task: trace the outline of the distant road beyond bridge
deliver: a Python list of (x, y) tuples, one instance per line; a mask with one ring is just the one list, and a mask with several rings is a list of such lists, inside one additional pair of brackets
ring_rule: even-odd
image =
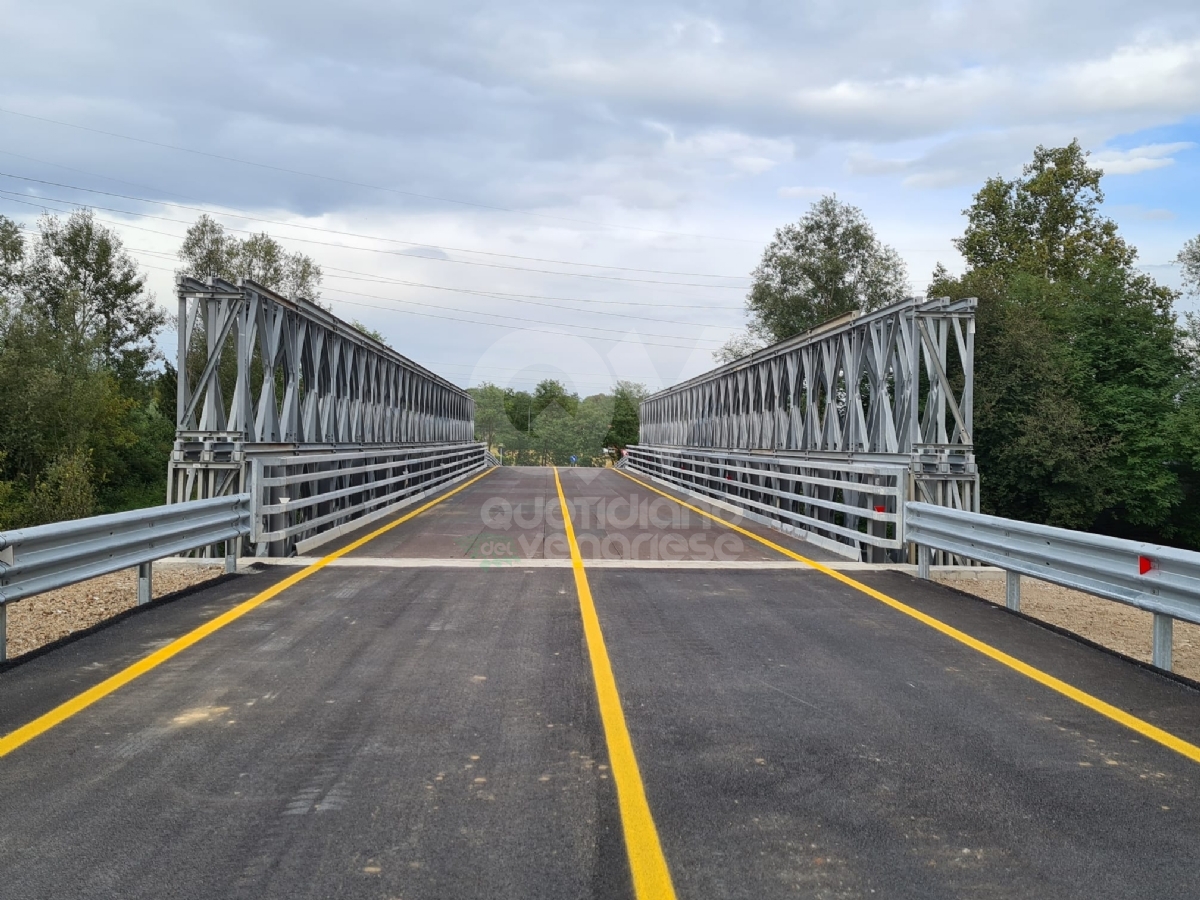
[(1200, 718), (1193, 688), (947, 588), (913, 578), (907, 566), (862, 564), (616, 470), (493, 468), (320, 548), (324, 556), (265, 559), (251, 570), (174, 601), (155, 604), (96, 632), (0, 672), (0, 898), (48, 898), (402, 898), (408, 900), (571, 898), (1180, 898), (1200, 895)]

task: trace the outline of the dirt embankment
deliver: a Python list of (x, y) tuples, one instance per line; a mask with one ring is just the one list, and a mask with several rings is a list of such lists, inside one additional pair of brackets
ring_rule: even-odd
[[(11, 659), (37, 649), (74, 632), (88, 628), (135, 606), (137, 598), (137, 570), (131, 569), (100, 577), (8, 604), (7, 617), (7, 656)], [(223, 564), (196, 564), (184, 562), (159, 563), (153, 567), (152, 586), (155, 599), (220, 576), (224, 571)]]
[[(1072, 632), (1103, 646), (1139, 660), (1150, 662), (1152, 657), (1152, 613), (1030, 578), (1022, 578), (1021, 611), (1032, 617)], [(1200, 682), (1200, 626), (1178, 621), (1174, 623), (1173, 668), (1176, 673)], [(934, 578), (941, 583), (1000, 605), (1005, 604), (1005, 583), (1004, 578), (981, 580), (959, 578), (935, 573)]]

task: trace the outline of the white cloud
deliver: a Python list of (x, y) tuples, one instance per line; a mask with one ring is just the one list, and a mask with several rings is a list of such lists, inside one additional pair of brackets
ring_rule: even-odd
[(1192, 142), (1176, 142), (1172, 143), (1146, 145), (1123, 151), (1119, 150), (1104, 150), (1092, 155), (1091, 162), (1097, 167), (1102, 169), (1106, 175), (1130, 175), (1174, 165), (1174, 154), (1195, 148), (1196, 144)]
[(680, 139), (673, 129), (657, 122), (650, 122), (647, 127), (665, 137), (661, 149), (668, 159), (689, 164), (723, 162), (739, 173), (750, 175), (761, 175), (795, 156), (795, 148), (792, 141), (757, 136), (737, 131), (723, 129), (705, 130)]
[[(1111, 176), (1158, 170), (1183, 186), (1200, 161), (1187, 140), (1200, 141), (1200, 17), (1194, 0), (1065, 0), (1055, 3), (886, 2), (691, 5), (661, 0), (613, 0), (609, 3), (455, 0), (422, 5), (346, 0), (338, 14), (278, 0), (149, 6), (142, 0), (111, 0), (100, 14), (81, 0), (12, 5), (2, 1), (0, 106), (206, 152), (319, 174), (318, 179), (248, 167), (0, 115), (6, 150), (50, 161), (45, 168), (23, 159), (21, 173), (114, 191), (112, 178), (283, 218), (492, 252), (685, 272), (749, 273), (773, 228), (822, 193), (854, 198), (918, 274), (958, 258), (948, 240), (962, 230), (961, 210), (988, 175), (1015, 177), (1035, 146), (1062, 146), (1076, 136)], [(695, 336), (699, 322), (740, 323), (740, 292), (519, 271), (554, 266), (516, 262), (511, 270), (440, 261), (433, 250), (372, 254), (297, 242), (328, 265), (462, 288), (643, 305), (669, 322), (646, 326)], [(480, 355), (518, 375), (533, 358), (560, 359), (539, 344), (489, 349), (500, 329), (349, 306), (431, 365)], [(1175, 196), (1127, 196), (1149, 179), (1111, 179), (1113, 202), (1146, 203), (1120, 220), (1148, 259), (1168, 259), (1197, 227), (1198, 201), (1181, 186)], [(558, 310), (398, 286), (395, 294), (460, 308), (603, 325), (624, 308), (569, 302)], [(646, 340), (628, 359), (651, 357), (665, 380), (709, 366), (708, 353), (665, 348)], [(178, 33), (206, 49), (203, 77), (179, 61)], [(160, 298), (171, 297), (170, 272), (153, 270)], [(178, 240), (164, 237), (152, 247), (172, 252)], [(460, 199), (467, 205), (420, 198), (417, 194)]]

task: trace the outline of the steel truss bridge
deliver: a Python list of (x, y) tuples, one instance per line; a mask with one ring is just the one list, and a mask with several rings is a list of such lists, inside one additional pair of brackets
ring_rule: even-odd
[(866, 314), (850, 314), (649, 397), (641, 405), (640, 445), (629, 448), (627, 466), (693, 493), (734, 504), (751, 516), (786, 531), (805, 532), (808, 540), (852, 558), (897, 557), (904, 552), (902, 504), (911, 499), (978, 513), (979, 483), (972, 443), (973, 369), (976, 299), (907, 300)]
[(252, 531), (241, 549), (263, 557), (301, 553), (483, 468), (489, 457), (483, 445), (474, 442), (473, 400), (466, 392), (304, 298), (288, 299), (254, 282), (178, 277), (177, 436), (169, 467), (168, 500), (173, 503), (250, 493), (253, 499)]

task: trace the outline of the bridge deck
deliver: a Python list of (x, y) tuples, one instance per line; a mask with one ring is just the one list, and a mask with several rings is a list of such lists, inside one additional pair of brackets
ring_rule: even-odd
[[(557, 495), (549, 470), (500, 470), (294, 585), (0, 757), (0, 897), (376, 898), (633, 897), (622, 818), (571, 566), (548, 538), (564, 533), (556, 521), (518, 526), (543, 552), (496, 562), (494, 543), (518, 529), (483, 526), (481, 505), (495, 497), (548, 502)], [(1194, 894), (1195, 835), (1200, 832), (1200, 765), (869, 595), (742, 536), (745, 554), (706, 568), (662, 559), (662, 534), (715, 537), (731, 530), (661, 515), (648, 529), (659, 538), (656, 562), (638, 524), (600, 523), (598, 499), (587, 530), (578, 504), (573, 519), (586, 557), (586, 535), (625, 534), (641, 564), (591, 561), (587, 573), (653, 821), (679, 897), (1180, 897)], [(1200, 697), (1188, 688), (963, 595), (895, 572), (853, 573), (858, 581), (1193, 744), (1200, 743)], [(278, 566), (156, 607), (0, 673), (0, 733), (11, 732), (299, 570)], [(567, 499), (659, 496), (618, 475), (562, 471)]]

